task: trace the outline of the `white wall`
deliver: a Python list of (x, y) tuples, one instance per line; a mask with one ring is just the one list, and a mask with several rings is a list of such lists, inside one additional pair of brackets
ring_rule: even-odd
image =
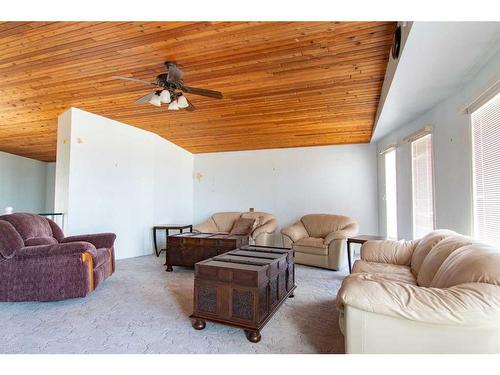
[(192, 208), (193, 183), (192, 179), (193, 157), (190, 153), (153, 133), (77, 109), (72, 108), (60, 116), (58, 128), (58, 151), (56, 171), (56, 209), (68, 213), (65, 231), (69, 234), (77, 234), (109, 231), (117, 234), (116, 249), (116, 258), (124, 258), (148, 254), (152, 252), (152, 238), (151, 229), (154, 224), (160, 222), (191, 222), (193, 213)]
[(49, 212), (54, 212), (55, 198), (55, 184), (56, 162), (47, 162), (46, 165), (46, 188), (45, 207), (45, 211), (51, 213)]
[[(404, 137), (425, 126), (433, 126), (434, 173), (435, 177), (435, 216), (437, 228), (444, 228), (451, 229), (464, 234), (471, 235), (473, 226), (472, 219), (472, 184), (470, 116), (464, 113), (464, 108), (473, 101), (484, 91), (494, 83), (500, 79), (500, 53), (496, 53), (480, 72), (461, 87), (455, 94), (438, 104), (433, 108), (415, 120), (407, 124), (380, 140), (377, 145), (379, 152), (391, 144), (397, 144), (398, 224), (399, 238), (412, 238), (412, 203), (411, 180), (411, 160), (410, 143), (402, 141)], [(380, 155), (378, 159), (379, 191), (379, 212), (380, 232), (385, 235), (385, 207), (383, 199), (384, 189), (384, 166), (383, 159)]]
[[(56, 152), (56, 158), (54, 200), (54, 211), (66, 214), (64, 220), (67, 222), (69, 185), (70, 154), (71, 148), (71, 121), (72, 111), (71, 109), (61, 114), (58, 118), (57, 145)], [(65, 229), (67, 230), (67, 225), (65, 225)]]
[(30, 212), (39, 213), (45, 211), (46, 193), (46, 173), (47, 163), (3, 152), (0, 152), (0, 214), (3, 214), (5, 207), (12, 206), (16, 212)]
[[(218, 153), (196, 154), (194, 160), (195, 179), (194, 184), (194, 224), (199, 223), (217, 211), (245, 211), (252, 207), (259, 211), (269, 212), (276, 216), (281, 227), (291, 224), (306, 213), (330, 213), (347, 215), (356, 219), (360, 224), (360, 232), (367, 234), (378, 234), (377, 205), (377, 172), (376, 149), (374, 145), (342, 145), (336, 146), (279, 149)], [(281, 239), (279, 234), (276, 239), (278, 245)]]

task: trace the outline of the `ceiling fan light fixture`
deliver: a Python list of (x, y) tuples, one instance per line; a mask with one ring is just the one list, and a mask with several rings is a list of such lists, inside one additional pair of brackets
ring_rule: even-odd
[(167, 104), (171, 102), (171, 98), (170, 94), (168, 90), (163, 90), (160, 94), (160, 98), (161, 102)]
[(134, 103), (138, 105), (149, 103), (160, 108), (162, 104), (168, 104), (168, 110), (174, 110), (185, 109), (191, 112), (197, 109), (181, 92), (185, 93), (218, 99), (223, 99), (223, 93), (213, 90), (194, 87), (184, 85), (183, 75), (183, 71), (179, 68), (175, 62), (168, 61), (164, 63), (166, 72), (157, 75), (155, 81), (148, 81), (129, 77), (113, 76), (112, 79), (117, 79), (136, 82), (151, 86), (151, 85), (156, 87), (154, 91), (137, 99)]
[(179, 110), (179, 106), (176, 100), (175, 100), (171, 102), (168, 107), (168, 110)]
[(161, 105), (161, 100), (160, 95), (156, 94), (150, 99), (149, 103), (155, 106), (160, 107)]
[(189, 107), (189, 104), (185, 96), (184, 95), (180, 95), (177, 99), (177, 103), (179, 108), (185, 108)]

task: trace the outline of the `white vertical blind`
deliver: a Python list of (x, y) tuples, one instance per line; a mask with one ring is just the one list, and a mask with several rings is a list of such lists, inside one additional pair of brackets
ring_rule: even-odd
[(412, 159), (412, 195), (413, 217), (413, 234), (414, 238), (419, 238), (423, 236), (434, 229), (434, 203), (433, 180), (432, 134), (428, 134), (412, 141), (411, 145)]
[(384, 154), (385, 162), (385, 192), (386, 214), (386, 234), (388, 238), (396, 239), (398, 238), (397, 227), (397, 193), (396, 170), (396, 149), (392, 149)]
[(474, 216), (474, 232), (475, 236), (486, 242), (496, 246), (500, 246), (500, 93), (496, 96), (472, 113), (473, 159), (473, 194)]

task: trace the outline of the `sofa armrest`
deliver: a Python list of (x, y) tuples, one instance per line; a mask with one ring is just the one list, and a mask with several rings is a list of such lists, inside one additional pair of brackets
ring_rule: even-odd
[(43, 245), (23, 247), (16, 252), (13, 258), (16, 259), (29, 259), (39, 257), (43, 257), (60, 255), (62, 256), (66, 255), (70, 255), (81, 254), (87, 252), (91, 254), (94, 258), (96, 255), (96, 247), (92, 244), (88, 242), (72, 242), (70, 243), (63, 243), (51, 245)]
[(275, 232), (278, 226), (278, 221), (275, 219), (271, 219), (264, 224), (255, 228), (252, 233), (251, 235), (254, 240), (260, 235), (266, 233), (270, 234)]
[(407, 241), (401, 240), (402, 241), (382, 240), (372, 240), (364, 243), (361, 247), (360, 254), (361, 252), (361, 259), (369, 262), (386, 263), (398, 265), (403, 265), (410, 266), (412, 255), (418, 241), (416, 240)]
[(114, 242), (117, 236), (113, 233), (99, 233), (97, 234), (77, 235), (64, 238), (60, 243), (83, 242), (88, 242), (92, 244), (97, 248), (110, 248), (114, 246)]
[(434, 324), (457, 325), (486, 325), (491, 324), (498, 325), (500, 321), (500, 287), (495, 285), (483, 283), (466, 283), (447, 288), (429, 288), (389, 281), (377, 278), (377, 275), (363, 274), (353, 274), (344, 279), (342, 286), (338, 293), (336, 302), (339, 309), (343, 311), (345, 306), (348, 305), (364, 311), (381, 314), (407, 320)]
[(218, 229), (215, 223), (212, 218), (209, 218), (208, 220), (195, 226), (194, 226), (193, 230), (197, 232), (206, 233), (214, 233), (218, 232)]
[(287, 236), (293, 242), (295, 242), (303, 238), (309, 237), (309, 235), (307, 231), (301, 221), (299, 221), (294, 224), (290, 226), (286, 227), (281, 230), (282, 235)]
[(346, 239), (353, 236), (357, 234), (359, 230), (359, 225), (356, 223), (351, 223), (343, 228), (343, 229), (333, 232), (327, 235), (324, 240), (324, 243), (328, 245), (329, 244), (334, 240), (341, 239)]

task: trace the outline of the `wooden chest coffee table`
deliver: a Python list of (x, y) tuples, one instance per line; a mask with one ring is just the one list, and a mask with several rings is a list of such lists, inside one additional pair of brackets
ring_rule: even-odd
[(170, 272), (173, 271), (172, 266), (179, 266), (194, 267), (195, 263), (207, 259), (248, 244), (249, 240), (249, 236), (224, 234), (202, 233), (183, 233), (168, 236), (166, 254), (166, 263), (167, 267), (166, 271)]
[(294, 254), (292, 249), (260, 246), (245, 246), (204, 261), (198, 262), (195, 266), (194, 291), (194, 310), (191, 316), (193, 327), (198, 330), (205, 328), (206, 320), (224, 324), (244, 329), (248, 340), (252, 342), (259, 342), (261, 338), (261, 330), (288, 297), (293, 297), (295, 286)]

